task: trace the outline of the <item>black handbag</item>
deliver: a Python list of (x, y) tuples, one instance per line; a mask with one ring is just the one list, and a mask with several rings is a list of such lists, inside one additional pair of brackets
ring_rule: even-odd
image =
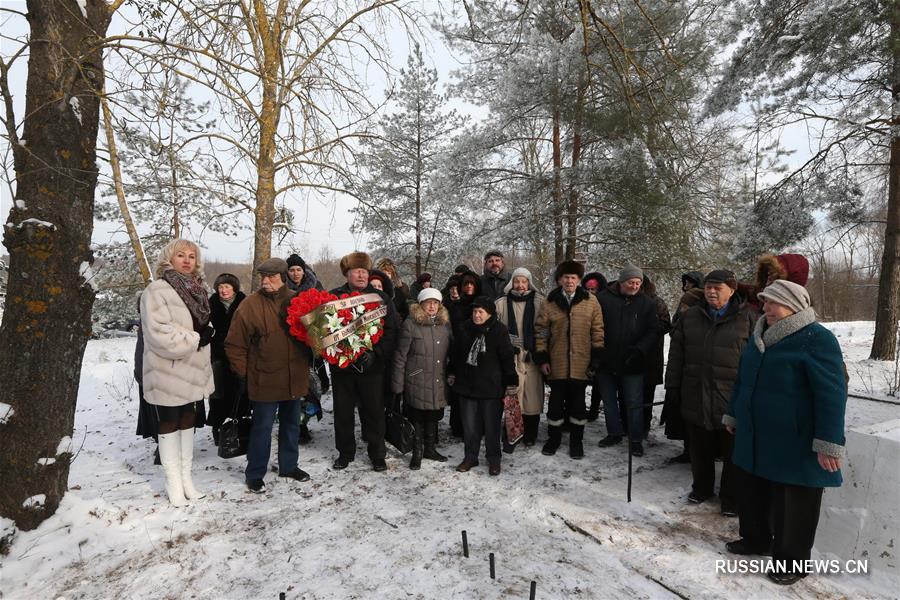
[(414, 448), (415, 442), (415, 429), (410, 420), (403, 416), (400, 405), (400, 394), (392, 397), (385, 405), (385, 417), (386, 421), (385, 434), (385, 440), (393, 446), (402, 454), (408, 453)]
[(232, 415), (224, 421), (220, 428), (219, 437), (218, 456), (225, 459), (239, 457), (247, 454), (248, 444), (252, 420), (251, 416), (239, 416), (237, 415), (240, 398), (236, 398), (233, 408)]

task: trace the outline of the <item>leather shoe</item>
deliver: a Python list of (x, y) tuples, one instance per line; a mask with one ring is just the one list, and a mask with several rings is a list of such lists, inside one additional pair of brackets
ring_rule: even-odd
[(726, 550), (732, 554), (743, 555), (769, 555), (770, 551), (767, 549), (761, 549), (753, 546), (744, 538), (726, 543)]
[(685, 464), (690, 463), (690, 456), (687, 452), (683, 452), (683, 453), (673, 457), (666, 460), (667, 464)]
[(779, 573), (771, 572), (766, 575), (771, 581), (779, 585), (791, 585), (795, 583), (806, 576), (805, 574), (795, 573)]
[(723, 500), (721, 503), (721, 515), (728, 517), (737, 517), (737, 509), (733, 501)]
[(341, 470), (346, 469), (349, 463), (353, 461), (353, 458), (343, 456), (339, 456), (333, 463), (332, 468), (335, 470)]
[(639, 441), (634, 441), (630, 443), (630, 452), (632, 456), (637, 457), (642, 457), (644, 454), (642, 443)]
[(489, 467), (489, 475), (491, 476), (495, 476), (499, 475), (501, 471), (501, 467), (500, 463), (496, 463), (494, 464), (490, 464)]
[(292, 471), (288, 473), (279, 473), (279, 477), (290, 478), (300, 482), (310, 481), (310, 477), (308, 473), (297, 467)]
[(608, 435), (600, 440), (598, 444), (599, 447), (608, 447), (619, 444), (622, 440), (622, 436), (616, 436)]
[(692, 490), (688, 497), (688, 502), (692, 504), (700, 504), (711, 498), (714, 494), (703, 494)]
[(250, 491), (254, 493), (261, 494), (266, 492), (266, 488), (263, 479), (255, 479), (253, 480), (248, 480), (246, 483), (247, 487)]
[(469, 471), (472, 468), (478, 465), (478, 461), (472, 462), (464, 460), (456, 467), (456, 471), (464, 473)]
[(382, 459), (373, 459), (372, 462), (373, 470), (377, 472), (383, 472), (387, 470), (386, 460)]

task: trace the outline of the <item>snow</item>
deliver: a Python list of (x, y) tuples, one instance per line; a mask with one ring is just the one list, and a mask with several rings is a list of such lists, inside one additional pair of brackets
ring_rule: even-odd
[(73, 449), (72, 438), (69, 436), (64, 436), (58, 444), (56, 452), (56, 457), (64, 454), (71, 454)]
[(54, 464), (57, 460), (55, 458), (51, 458), (43, 457), (38, 459), (37, 464), (41, 466), (46, 466)]
[(45, 505), (46, 499), (46, 494), (38, 494), (25, 499), (22, 504), (23, 507), (28, 508), (39, 508)]
[(22, 210), (26, 209), (26, 204), (23, 200), (19, 199), (15, 199), (15, 205), (17, 209)]
[[(73, 113), (77, 119), (80, 125), (82, 122), (82, 114), (79, 99), (74, 96), (69, 99), (69, 104), (71, 108)], [(85, 0), (79, 0), (80, 3)]]
[(11, 405), (1, 402), (0, 403), (0, 425), (5, 424), (15, 415), (15, 411)]
[(20, 222), (16, 227), (20, 228), (28, 224), (34, 225), (38, 227), (43, 227), (55, 231), (57, 227), (52, 223), (34, 218), (29, 218)]
[(83, 16), (86, 20), (87, 16), (87, 7), (86, 0), (76, 0)]
[[(605, 433), (602, 419), (586, 426), (586, 459), (573, 462), (562, 449), (554, 458), (541, 455), (539, 445), (504, 456), (501, 476), (489, 478), (485, 463), (464, 475), (452, 470), (462, 458), (462, 444), (448, 436), (446, 420), (441, 425), (440, 450), (451, 457), (447, 464), (424, 461), (420, 472), (408, 471), (408, 459), (389, 448), (387, 473), (372, 472), (362, 443), (357, 445), (357, 460), (342, 472), (329, 468), (335, 456), (330, 395), (324, 398), (325, 419), (310, 423), (314, 442), (300, 448), (300, 466), (311, 474), (311, 482), (299, 483), (268, 474), (266, 495), (249, 494), (244, 485), (245, 458), (219, 459), (207, 428), (197, 431), (193, 481), (208, 497), (180, 510), (167, 505), (162, 469), (152, 464), (153, 443), (134, 436), (137, 409), (136, 386), (129, 386), (135, 339), (91, 340), (85, 353), (74, 428), (85, 441), (71, 466), (69, 489), (55, 514), (34, 531), (18, 533), (3, 561), (4, 597), (274, 598), (284, 591), (287, 598), (526, 598), (531, 580), (537, 583), (537, 598), (675, 597), (860, 598), (895, 597), (900, 581), (897, 573), (815, 575), (785, 589), (758, 575), (716, 574), (715, 561), (735, 558), (724, 551), (724, 542), (738, 537), (737, 520), (720, 517), (718, 502), (687, 505), (691, 479), (689, 465), (667, 465), (666, 460), (680, 452), (680, 443), (666, 440), (655, 419), (644, 457), (636, 459), (632, 503), (626, 502), (627, 458), (625, 446), (601, 449), (595, 444)], [(865, 360), (873, 331), (872, 323), (830, 324), (845, 349), (853, 389), (863, 389), (856, 367), (868, 365), (875, 383), (894, 366)], [(900, 418), (900, 406), (852, 398), (848, 405), (848, 429)], [(462, 557), (460, 531), (467, 530), (471, 557)], [(497, 579), (488, 578), (488, 553), (495, 553)], [(879, 387), (871, 393), (886, 396)]]
[(84, 261), (79, 264), (79, 274), (84, 280), (86, 285), (90, 285), (94, 292), (99, 292), (99, 285), (96, 280), (96, 276), (89, 262)]

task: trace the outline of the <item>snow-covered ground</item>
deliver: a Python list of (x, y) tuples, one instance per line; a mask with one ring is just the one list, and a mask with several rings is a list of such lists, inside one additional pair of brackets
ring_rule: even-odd
[[(644, 458), (636, 459), (632, 503), (626, 502), (627, 458), (625, 445), (601, 450), (595, 443), (605, 434), (602, 419), (586, 428), (586, 459), (573, 462), (563, 449), (554, 457), (541, 456), (539, 445), (504, 456), (502, 475), (489, 478), (485, 463), (464, 475), (452, 469), (462, 457), (462, 445), (442, 433), (442, 448), (452, 459), (445, 464), (424, 461), (421, 472), (408, 471), (407, 459), (389, 450), (387, 474), (372, 472), (361, 444), (355, 462), (345, 471), (331, 471), (334, 451), (329, 397), (325, 400), (326, 418), (312, 425), (313, 444), (301, 448), (301, 466), (313, 476), (307, 484), (267, 476), (268, 492), (263, 496), (247, 493), (243, 480), (244, 459), (218, 459), (207, 428), (198, 432), (194, 480), (210, 496), (180, 510), (165, 501), (162, 470), (152, 464), (152, 442), (135, 437), (136, 388), (131, 379), (134, 338), (91, 341), (85, 355), (74, 437), (77, 455), (71, 469), (70, 490), (56, 514), (34, 531), (20, 533), (0, 565), (0, 598), (277, 598), (281, 591), (289, 598), (528, 598), (530, 581), (537, 582), (537, 598), (897, 597), (898, 574), (812, 576), (787, 589), (773, 585), (763, 575), (717, 575), (715, 560), (728, 558), (723, 543), (737, 537), (737, 520), (720, 517), (718, 502), (686, 505), (691, 479), (688, 465), (666, 466), (666, 459), (678, 453), (681, 446), (665, 439), (655, 420)], [(846, 351), (852, 391), (883, 397), (894, 366), (865, 360), (872, 337), (872, 323), (831, 324)], [(848, 410), (848, 428), (900, 417), (900, 406), (851, 398)], [(471, 557), (463, 557), (459, 534), (467, 530)], [(489, 579), (488, 553), (496, 556), (496, 580)]]

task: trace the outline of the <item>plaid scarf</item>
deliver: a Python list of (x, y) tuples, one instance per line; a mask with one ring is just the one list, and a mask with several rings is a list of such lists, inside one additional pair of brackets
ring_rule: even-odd
[(201, 279), (199, 277), (182, 274), (173, 269), (166, 269), (161, 278), (170, 284), (185, 304), (191, 315), (194, 329), (198, 334), (208, 325), (210, 318), (210, 309), (209, 300)]

